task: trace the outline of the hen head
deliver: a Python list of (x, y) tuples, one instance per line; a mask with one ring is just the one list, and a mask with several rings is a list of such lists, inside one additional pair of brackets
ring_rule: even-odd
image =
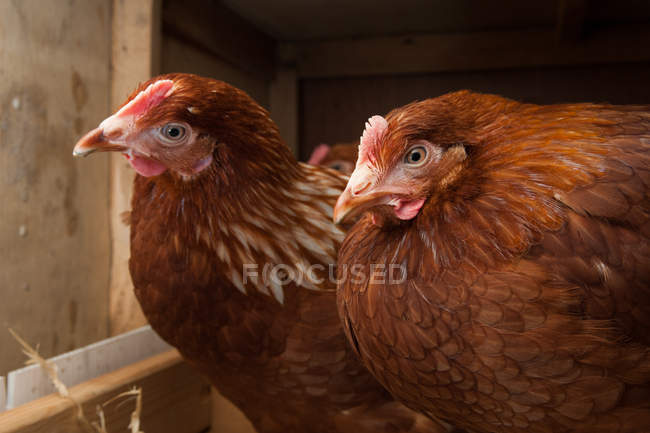
[(130, 96), (120, 109), (79, 140), (73, 151), (74, 156), (84, 156), (95, 151), (121, 151), (136, 171), (144, 177), (158, 176), (168, 171), (174, 176), (187, 180), (195, 177), (211, 166), (234, 166), (250, 159), (251, 155), (264, 152), (264, 161), (275, 158), (286, 159), (288, 150), (281, 140), (277, 128), (264, 109), (243, 92), (223, 82), (189, 74), (167, 74), (152, 79), (140, 85)]
[[(468, 154), (472, 147), (480, 143), (480, 131), (492, 114), (501, 110), (496, 106), (509, 101), (495, 96), (474, 94), (466, 90), (419, 102), (415, 102), (390, 112), (386, 117), (373, 116), (367, 121), (359, 146), (359, 155), (356, 165), (345, 190), (338, 200), (334, 212), (334, 222), (339, 223), (349, 220), (365, 211), (373, 211), (373, 221), (387, 221), (410, 220), (416, 217), (426, 203), (453, 187), (469, 167)], [(494, 105), (492, 110), (480, 110), (486, 103)]]

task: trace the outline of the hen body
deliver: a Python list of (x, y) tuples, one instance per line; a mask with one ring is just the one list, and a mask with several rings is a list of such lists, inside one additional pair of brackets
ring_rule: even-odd
[[(379, 128), (369, 124), (366, 147), (347, 188), (334, 213), (369, 211), (350, 231), (339, 253), (339, 269), (358, 263), (369, 278), (343, 280), (339, 287), (339, 309), (349, 338), (372, 373), (398, 399), (417, 410), (478, 432), (650, 432), (650, 199), (650, 107), (584, 104), (547, 106), (522, 104), (495, 96), (460, 92), (394, 109)], [(414, 217), (396, 218), (385, 201), (376, 207), (377, 198), (364, 202), (363, 196), (387, 194), (397, 185), (413, 194), (393, 196), (394, 201), (422, 206)], [(404, 280), (373, 277), (370, 264), (397, 265), (406, 272)], [(416, 169), (425, 147), (433, 160)]]
[[(328, 277), (328, 265), (334, 264), (343, 233), (331, 223), (332, 206), (345, 184), (345, 178), (333, 171), (296, 163), (265, 110), (242, 92), (222, 82), (185, 74), (173, 74), (153, 79), (137, 88), (127, 105), (79, 143), (74, 151), (79, 154), (102, 148), (125, 152), (135, 169), (149, 177), (136, 176), (132, 205), (130, 270), (138, 300), (151, 326), (168, 342), (177, 348), (186, 360), (207, 376), (220, 392), (242, 410), (259, 432), (318, 432), (437, 431), (435, 424), (393, 400), (357, 360), (346, 341), (337, 315), (335, 285)], [(309, 265), (316, 265), (316, 279), (300, 279)], [(266, 269), (282, 263), (287, 266), (273, 279)]]

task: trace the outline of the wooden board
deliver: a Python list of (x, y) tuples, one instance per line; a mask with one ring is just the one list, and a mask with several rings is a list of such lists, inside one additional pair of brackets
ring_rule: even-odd
[[(58, 356), (50, 359), (58, 368), (59, 376), (63, 383), (70, 387), (126, 366), (171, 349), (148, 325), (127, 333), (122, 334)], [(14, 408), (56, 391), (46, 374), (38, 365), (31, 365), (11, 372), (7, 375), (7, 398), (6, 405), (7, 409)], [(19, 351), (18, 342), (14, 350)]]
[[(141, 429), (146, 433), (198, 433), (210, 427), (210, 413), (211, 409), (210, 386), (182, 360), (177, 351), (171, 350), (70, 388), (70, 396), (82, 404), (84, 412), (89, 420), (96, 420), (95, 412), (96, 406), (127, 390), (134, 386), (141, 387), (143, 394), (143, 407), (141, 417)], [(0, 414), (0, 433), (74, 433), (83, 431), (77, 421), (73, 405), (70, 401), (55, 394), (40, 399), (12, 410)], [(126, 432), (134, 405), (132, 401), (121, 404), (111, 404), (104, 407), (108, 432)]]
[(235, 405), (220, 394), (216, 389), (212, 388), (212, 424), (210, 433), (257, 433), (251, 423), (246, 417)]
[(11, 327), (29, 341), (40, 343), (40, 352), (47, 357), (105, 338), (108, 334), (108, 309), (106, 300), (109, 281), (110, 244), (107, 230), (108, 158), (104, 154), (81, 160), (72, 157), (72, 149), (76, 141), (108, 115), (108, 87), (110, 83), (110, 2), (105, 0), (67, 1), (20, 0), (0, 2), (0, 187), (3, 204), (0, 208), (0, 283), (3, 295), (0, 305), (0, 375), (21, 366), (24, 359), (6, 328)]
[(588, 13), (589, 5), (587, 0), (560, 0), (558, 6), (556, 29), (556, 40), (561, 42), (576, 41), (582, 37), (585, 29), (585, 21)]
[(0, 376), (0, 413), (4, 411), (6, 407), (6, 403), (5, 378), (2, 376)]
[(396, 36), (361, 39), (347, 39), (327, 41), (302, 42), (294, 45), (299, 77), (333, 77), (425, 73), (447, 71), (464, 71), (559, 65), (600, 64), (630, 62), (641, 62), (650, 60), (650, 31), (645, 27), (628, 25), (596, 31), (578, 42), (568, 43), (556, 43), (556, 32), (552, 30), (507, 31), (458, 34), (439, 34)]
[(276, 72), (275, 79), (271, 82), (270, 91), (270, 111), (271, 117), (278, 126), (281, 135), (287, 145), (297, 157), (298, 155), (298, 106), (297, 81), (296, 70), (291, 67), (279, 67)]
[[(161, 24), (161, 0), (145, 0), (135, 1), (113, 0), (112, 21), (113, 36), (112, 43), (111, 110), (117, 109), (137, 86), (139, 82), (144, 81), (157, 74), (160, 68)], [(133, 288), (128, 269), (128, 260), (130, 255), (129, 240), (129, 227), (122, 222), (121, 214), (131, 209), (131, 192), (135, 173), (120, 153), (110, 153), (110, 205), (111, 265), (109, 296), (110, 325), (110, 335), (117, 335), (147, 323), (133, 292)]]
[(162, 39), (164, 56), (162, 58), (162, 66), (161, 73), (186, 72), (219, 79), (243, 90), (264, 107), (268, 109), (269, 105), (269, 84), (268, 80), (260, 78), (256, 75), (249, 74), (235, 67), (206, 51), (199, 49), (194, 45), (168, 34), (164, 34)]
[(163, 3), (163, 32), (168, 34), (209, 53), (241, 70), (264, 80), (270, 79), (274, 73), (274, 67), (275, 41), (239, 16), (215, 1), (189, 0), (168, 0)]
[(524, 102), (543, 104), (574, 102), (607, 102), (615, 104), (650, 104), (650, 87), (647, 83), (650, 72), (650, 63), (639, 64), (575, 66), (571, 67), (539, 68), (428, 74), (420, 75), (361, 77), (329, 79), (309, 79), (301, 80), (300, 96), (301, 156), (307, 158), (314, 147), (320, 143), (348, 142), (360, 138), (364, 123), (369, 116), (376, 114), (383, 115), (394, 108), (414, 101), (438, 96), (445, 93), (462, 89), (469, 89), (479, 92), (498, 94)]

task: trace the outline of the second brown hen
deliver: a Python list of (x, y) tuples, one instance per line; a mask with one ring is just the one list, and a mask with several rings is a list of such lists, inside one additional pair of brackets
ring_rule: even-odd
[[(348, 234), (339, 254), (339, 271), (344, 279), (339, 288), (339, 308), (350, 340), (372, 373), (393, 395), (411, 407), (477, 432), (528, 433), (591, 432), (649, 432), (650, 422), (650, 107), (585, 104), (545, 106), (522, 104), (496, 96), (458, 92), (395, 109), (385, 118), (371, 117), (362, 138), (357, 166), (335, 209), (335, 220), (366, 213)], [(357, 266), (365, 278), (345, 274), (345, 266)], [(391, 265), (397, 268), (391, 280)]]
[(324, 144), (320, 144), (313, 150), (307, 164), (318, 165), (334, 169), (348, 175), (353, 172), (357, 156), (358, 142), (353, 142), (349, 143), (338, 143), (331, 146)]

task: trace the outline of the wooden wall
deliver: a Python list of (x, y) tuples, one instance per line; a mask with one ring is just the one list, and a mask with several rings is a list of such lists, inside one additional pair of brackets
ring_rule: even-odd
[(0, 1), (0, 196), (3, 200), (0, 209), (0, 375), (23, 364), (25, 357), (6, 329), (11, 326), (30, 342), (39, 343), (42, 355), (51, 356), (108, 336), (109, 226), (108, 156), (103, 155), (82, 161), (73, 159), (71, 152), (78, 137), (102, 120), (109, 110), (109, 89), (111, 0), (49, 0)]
[(456, 90), (467, 89), (482, 92), (498, 94), (525, 102), (544, 104), (567, 102), (608, 102), (618, 104), (650, 104), (650, 87), (647, 82), (650, 75), (650, 63), (635, 63), (601, 65), (564, 66), (432, 73), (428, 74), (337, 78), (307, 78), (302, 80), (300, 86), (300, 129), (301, 157), (306, 160), (313, 148), (320, 143), (350, 142), (360, 138), (366, 118), (374, 114), (385, 114), (391, 109), (415, 101), (433, 97)]
[[(112, 0), (112, 37), (110, 41), (111, 51), (111, 69), (110, 98), (111, 112), (118, 108), (139, 83), (147, 80), (159, 72), (161, 61), (160, 55), (161, 27), (161, 0)], [(123, 223), (121, 215), (131, 209), (131, 198), (133, 181), (135, 174), (130, 166), (120, 154), (110, 153), (110, 189), (109, 196), (110, 226), (106, 229), (110, 232), (111, 252), (110, 283), (108, 295), (110, 320), (109, 331), (111, 335), (117, 335), (145, 324), (146, 322), (133, 292), (133, 287), (128, 269), (128, 262), (130, 255), (130, 228)]]
[(162, 73), (181, 72), (187, 72), (219, 79), (244, 90), (259, 103), (269, 109), (269, 82), (259, 77), (243, 72), (210, 53), (169, 33), (164, 33), (162, 41)]

